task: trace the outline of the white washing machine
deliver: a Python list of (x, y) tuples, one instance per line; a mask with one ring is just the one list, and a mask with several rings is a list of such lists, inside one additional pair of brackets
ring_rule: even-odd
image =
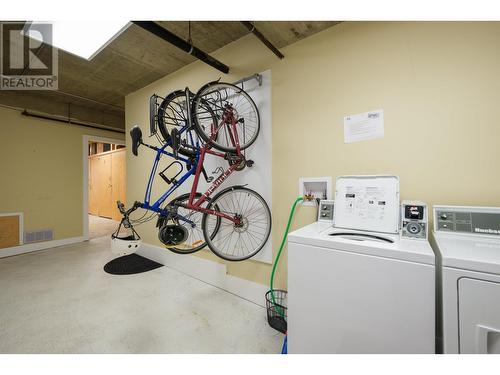
[(442, 330), (444, 353), (500, 353), (500, 208), (445, 206), (434, 206), (434, 238), (441, 265), (441, 275), (442, 285), (437, 290), (442, 293)]
[(427, 240), (404, 239), (399, 236), (399, 182), (395, 176), (356, 176), (337, 178), (335, 200), (335, 226), (325, 227), (324, 223), (313, 223), (288, 235), (288, 353), (435, 353), (435, 256)]

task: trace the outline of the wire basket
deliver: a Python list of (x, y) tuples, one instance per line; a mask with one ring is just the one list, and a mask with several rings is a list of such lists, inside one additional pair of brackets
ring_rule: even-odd
[(266, 299), (266, 303), (267, 317), (269, 325), (273, 328), (277, 330), (282, 333), (286, 333), (287, 329), (287, 291), (274, 289), (275, 290), (270, 290), (265, 294)]

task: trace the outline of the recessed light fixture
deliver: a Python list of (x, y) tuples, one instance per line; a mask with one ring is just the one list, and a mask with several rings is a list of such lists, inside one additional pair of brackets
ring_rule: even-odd
[[(46, 22), (53, 25), (52, 34), (52, 45), (57, 48), (91, 61), (98, 53), (103, 49), (124, 31), (125, 31), (131, 23), (123, 20), (112, 20), (81, 20), (59, 21)], [(35, 39), (40, 40), (38, 32), (30, 32), (30, 22), (24, 30), (25, 35)]]

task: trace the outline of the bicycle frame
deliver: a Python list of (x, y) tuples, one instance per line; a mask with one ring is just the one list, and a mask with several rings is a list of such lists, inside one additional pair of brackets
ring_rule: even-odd
[[(166, 151), (167, 146), (172, 146), (172, 140), (170, 139), (160, 148), (153, 146), (147, 146), (157, 152), (149, 178), (144, 200), (141, 204), (141, 208), (162, 214), (167, 215), (168, 211), (160, 208), (164, 201), (180, 186), (192, 175), (194, 175), (194, 181), (190, 193), (188, 203), (185, 208), (221, 217), (231, 221), (236, 224), (240, 224), (240, 219), (219, 211), (201, 207), (206, 200), (234, 171), (238, 167), (238, 163), (233, 164), (218, 177), (201, 197), (195, 201), (200, 176), (202, 172), (204, 159), (207, 153), (220, 157), (225, 158), (226, 154), (212, 150), (209, 143), (200, 148), (198, 140), (196, 140), (196, 154), (193, 160), (177, 154), (177, 159), (183, 162), (186, 166), (187, 171), (179, 180), (175, 181), (170, 188), (153, 203), (150, 203), (152, 187), (160, 159), (164, 155), (176, 158), (173, 152)], [(234, 140), (232, 140), (236, 146), (237, 155), (241, 155), (236, 126), (234, 119), (231, 124), (234, 135)], [(186, 125), (180, 131), (181, 134), (189, 130), (190, 126)], [(219, 128), (228, 122), (225, 116), (218, 127)], [(181, 218), (187, 222), (192, 223), (189, 219)], [(190, 132), (191, 142), (195, 143)]]

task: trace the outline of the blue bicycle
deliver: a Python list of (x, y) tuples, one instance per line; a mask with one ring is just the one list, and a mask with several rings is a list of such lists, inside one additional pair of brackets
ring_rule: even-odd
[[(137, 202), (127, 211), (121, 203), (117, 204), (124, 217), (121, 224), (135, 232), (133, 225), (157, 216), (158, 238), (171, 251), (182, 254), (190, 254), (208, 246), (213, 253), (226, 260), (239, 261), (252, 257), (263, 248), (269, 237), (271, 229), (271, 213), (265, 200), (256, 192), (244, 186), (231, 186), (210, 197), (234, 171), (240, 171), (253, 165), (253, 161), (246, 159), (243, 151), (255, 141), (259, 130), (259, 117), (257, 107), (249, 95), (239, 87), (227, 83), (213, 82), (204, 86), (194, 95), (188, 89), (176, 91), (164, 98), (154, 95), (150, 98), (150, 134), (157, 137), (161, 147), (148, 144), (143, 141), (141, 128), (134, 126), (130, 131), (133, 155), (138, 155), (138, 148), (142, 145), (156, 152), (143, 202)], [(164, 155), (175, 159), (157, 174), (170, 186), (156, 201), (151, 202), (151, 191), (160, 161)], [(227, 170), (221, 169), (217, 178), (209, 177), (204, 169), (204, 161), (207, 153), (222, 158), (228, 162)], [(190, 193), (181, 195), (167, 203), (167, 199), (191, 176), (195, 176)], [(133, 220), (128, 216), (139, 207), (151, 212), (150, 217)], [(211, 186), (203, 193), (197, 191), (201, 174)]]

